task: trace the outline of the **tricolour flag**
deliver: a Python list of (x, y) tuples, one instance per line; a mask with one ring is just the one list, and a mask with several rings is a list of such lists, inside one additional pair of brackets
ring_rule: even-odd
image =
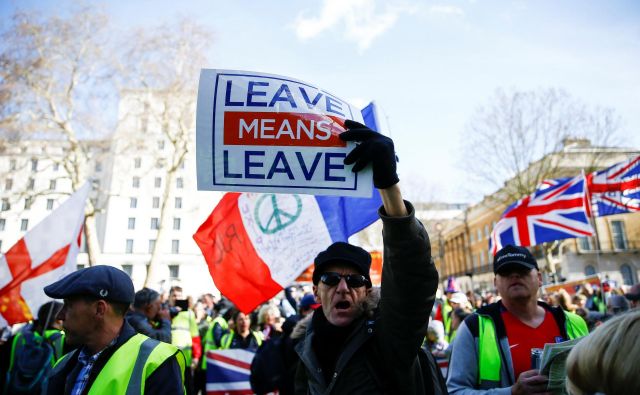
[(90, 187), (87, 183), (72, 195), (62, 204), (27, 233), (0, 258), (0, 327), (29, 321), (40, 306), (50, 299), (43, 293), (43, 287), (74, 271), (81, 238), (81, 232), (85, 215), (85, 206)]
[(640, 211), (640, 156), (636, 156), (626, 161), (618, 163), (606, 169), (589, 174), (587, 178), (587, 189), (591, 198), (591, 205), (594, 216), (604, 216), (616, 214), (620, 214)]
[(250, 383), (250, 369), (255, 353), (242, 349), (228, 349), (224, 350), (216, 350), (207, 352), (206, 356), (207, 360), (206, 375), (206, 395), (236, 395), (253, 394)]
[[(382, 203), (379, 195), (375, 190), (371, 198), (360, 198), (302, 195), (243, 193), (226, 193), (212, 213), (193, 236), (204, 256), (216, 287), (243, 312), (248, 313), (261, 303), (271, 298), (293, 281), (310, 265), (317, 254), (335, 241), (347, 241), (350, 236), (358, 232), (378, 219), (377, 210)], [(368, 124), (373, 130), (377, 125)]]
[(540, 184), (534, 193), (510, 205), (504, 212), (500, 220), (495, 226), (491, 234), (489, 248), (493, 255), (505, 245), (531, 246), (545, 242), (569, 238), (589, 236), (593, 234), (593, 230), (589, 222), (586, 209), (585, 184), (583, 175), (579, 177), (547, 180)]

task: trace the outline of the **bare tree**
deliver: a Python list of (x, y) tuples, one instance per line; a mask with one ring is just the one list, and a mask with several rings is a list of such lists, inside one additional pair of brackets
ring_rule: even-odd
[[(74, 191), (93, 177), (95, 155), (100, 154), (102, 150), (92, 150), (90, 141), (101, 140), (106, 137), (109, 127), (106, 118), (105, 104), (110, 92), (109, 85), (110, 78), (109, 55), (105, 53), (108, 36), (106, 32), (108, 20), (102, 13), (83, 7), (67, 17), (44, 17), (32, 11), (27, 12), (17, 11), (1, 34), (3, 44), (0, 56), (0, 97), (2, 108), (0, 119), (0, 133), (7, 144), (21, 140), (51, 140), (62, 148), (62, 152), (51, 153), (46, 149), (42, 154), (52, 163), (59, 164)], [(90, 263), (94, 263), (100, 250), (95, 227), (96, 200), (87, 202), (85, 232)], [(49, 194), (47, 190), (25, 192), (34, 196)]]
[[(479, 190), (485, 193), (500, 190), (493, 198), (499, 203), (508, 204), (532, 192), (541, 180), (562, 176), (563, 158), (569, 145), (606, 146), (618, 143), (618, 132), (620, 121), (612, 109), (596, 107), (592, 108), (574, 99), (564, 91), (552, 88), (533, 91), (497, 90), (487, 105), (479, 108), (468, 123), (463, 138), (463, 167), (470, 176), (475, 193)], [(597, 165), (598, 156), (591, 156), (592, 160), (585, 172)]]
[[(207, 66), (207, 58), (206, 54), (210, 47), (212, 34), (192, 21), (184, 20), (172, 25), (163, 25), (151, 30), (140, 30), (133, 33), (122, 46), (124, 50), (121, 72), (124, 76), (123, 86), (129, 89), (135, 89), (135, 97), (139, 103), (135, 106), (139, 112), (130, 115), (143, 119), (145, 125), (155, 125), (142, 132), (161, 137), (168, 145), (161, 150), (153, 144), (148, 144), (143, 147), (144, 152), (154, 158), (155, 169), (161, 169), (166, 176), (161, 197), (158, 231), (147, 269), (145, 286), (153, 284), (158, 280), (157, 268), (161, 257), (161, 250), (167, 245), (166, 240), (171, 222), (172, 209), (170, 202), (178, 187), (177, 174), (187, 154), (194, 149), (196, 100), (200, 69)], [(133, 148), (139, 152), (140, 146)], [(124, 144), (123, 149), (131, 147)]]

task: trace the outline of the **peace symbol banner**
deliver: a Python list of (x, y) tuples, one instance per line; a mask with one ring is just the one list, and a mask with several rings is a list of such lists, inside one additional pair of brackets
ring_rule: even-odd
[(212, 70), (202, 69), (197, 102), (196, 138), (197, 176), (199, 190), (289, 193), (341, 196), (368, 197), (372, 195), (371, 168), (355, 173), (351, 171), (353, 165), (344, 165), (343, 160), (356, 144), (341, 141), (338, 135), (344, 131), (344, 122), (347, 118), (363, 123), (361, 111), (336, 96), (318, 87), (293, 78), (263, 73), (229, 70)]

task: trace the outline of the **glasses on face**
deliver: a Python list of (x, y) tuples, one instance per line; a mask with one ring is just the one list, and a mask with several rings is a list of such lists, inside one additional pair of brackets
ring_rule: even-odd
[(325, 284), (329, 286), (337, 286), (343, 277), (348, 287), (353, 288), (358, 288), (366, 285), (370, 287), (370, 282), (365, 276), (358, 274), (352, 274), (342, 275), (338, 273), (334, 272), (326, 272), (321, 275), (320, 280)]

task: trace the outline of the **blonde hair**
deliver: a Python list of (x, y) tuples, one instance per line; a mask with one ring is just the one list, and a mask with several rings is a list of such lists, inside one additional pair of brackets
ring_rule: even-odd
[(266, 323), (268, 320), (268, 316), (270, 315), (277, 319), (277, 318), (281, 316), (280, 311), (277, 306), (276, 306), (272, 304), (266, 304), (260, 308), (258, 315), (258, 325), (262, 325)]
[(567, 391), (573, 395), (580, 395), (598, 392), (610, 395), (631, 393), (640, 394), (640, 381), (637, 376), (638, 362), (638, 355), (640, 355), (640, 310), (634, 310), (615, 317), (606, 322), (577, 344), (569, 354), (566, 365), (567, 375)]

